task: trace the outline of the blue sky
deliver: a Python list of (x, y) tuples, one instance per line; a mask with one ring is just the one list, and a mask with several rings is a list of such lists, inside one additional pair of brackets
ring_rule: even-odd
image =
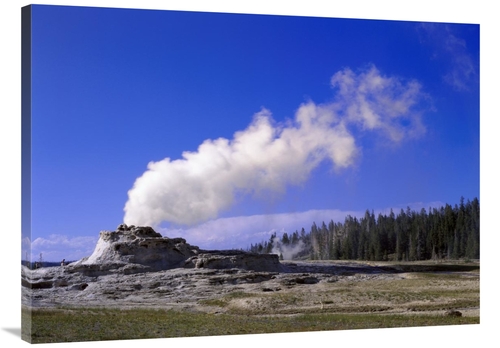
[(479, 197), (479, 25), (466, 24), (406, 22), (303, 17), (41, 6), (33, 7), (32, 255), (35, 260), (41, 252), (46, 260), (77, 259), (91, 254), (100, 230), (114, 230), (119, 223), (151, 224), (168, 237), (184, 236), (189, 243), (208, 248), (240, 248), (269, 238), (270, 233), (308, 229), (313, 221), (342, 220), (346, 214), (363, 214), (367, 208), (379, 212), (411, 206), (417, 209)]

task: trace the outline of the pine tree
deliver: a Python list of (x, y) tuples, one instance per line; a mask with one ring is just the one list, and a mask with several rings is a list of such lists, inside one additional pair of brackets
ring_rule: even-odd
[(270, 252), (279, 248), (283, 245), (297, 245), (303, 242), (304, 248), (296, 257), (309, 257), (313, 259), (351, 259), (374, 260), (419, 260), (443, 258), (479, 258), (479, 201), (476, 197), (472, 202), (465, 203), (462, 196), (459, 204), (452, 207), (449, 203), (439, 208), (429, 208), (428, 212), (423, 208), (417, 213), (408, 207), (397, 215), (391, 210), (388, 216), (379, 213), (376, 220), (374, 212), (366, 210), (365, 215), (360, 219), (348, 215), (343, 223), (330, 221), (327, 226), (323, 221), (319, 229), (314, 221), (308, 234), (303, 227), (300, 233), (296, 231), (290, 235), (285, 232), (279, 240), (274, 232), (269, 240), (250, 246), (250, 250), (254, 252)]

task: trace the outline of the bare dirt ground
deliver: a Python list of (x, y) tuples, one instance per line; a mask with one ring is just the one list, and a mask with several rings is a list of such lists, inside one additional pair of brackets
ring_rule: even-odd
[(414, 314), (445, 314), (450, 310), (457, 310), (464, 316), (479, 317), (479, 262), (455, 262), (451, 263), (423, 262), (404, 263), (337, 261), (284, 261), (282, 272), (260, 272), (236, 269), (175, 269), (163, 271), (131, 274), (126, 275), (119, 272), (96, 276), (73, 273), (69, 275), (62, 266), (32, 271), (23, 268), (23, 306), (37, 308), (88, 307), (132, 308), (139, 307), (162, 308), (196, 312), (286, 316), (307, 313), (347, 313)]

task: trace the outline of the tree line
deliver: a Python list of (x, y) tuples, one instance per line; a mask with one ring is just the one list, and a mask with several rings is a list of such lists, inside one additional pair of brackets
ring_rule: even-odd
[(259, 253), (275, 253), (286, 259), (341, 260), (400, 261), (409, 261), (435, 259), (479, 259), (479, 200), (475, 198), (466, 202), (462, 196), (459, 204), (452, 205), (446, 204), (438, 208), (422, 209), (418, 211), (401, 209), (397, 215), (391, 209), (389, 214), (379, 213), (376, 217), (373, 211), (366, 210), (364, 217), (358, 218), (348, 215), (343, 223), (331, 220), (327, 225), (324, 221), (318, 226), (314, 221), (309, 231), (302, 229), (289, 234), (285, 232), (279, 238), (275, 232), (269, 240), (250, 245), (247, 251)]

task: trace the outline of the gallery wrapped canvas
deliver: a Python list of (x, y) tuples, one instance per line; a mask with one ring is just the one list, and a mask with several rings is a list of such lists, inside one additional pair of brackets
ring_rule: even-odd
[(21, 261), (22, 339), (31, 343), (48, 343), (226, 336), (475, 325), (480, 323), (479, 83), (479, 23), (451, 23), (310, 16), (50, 5), (29, 5), (22, 8), (22, 255)]

